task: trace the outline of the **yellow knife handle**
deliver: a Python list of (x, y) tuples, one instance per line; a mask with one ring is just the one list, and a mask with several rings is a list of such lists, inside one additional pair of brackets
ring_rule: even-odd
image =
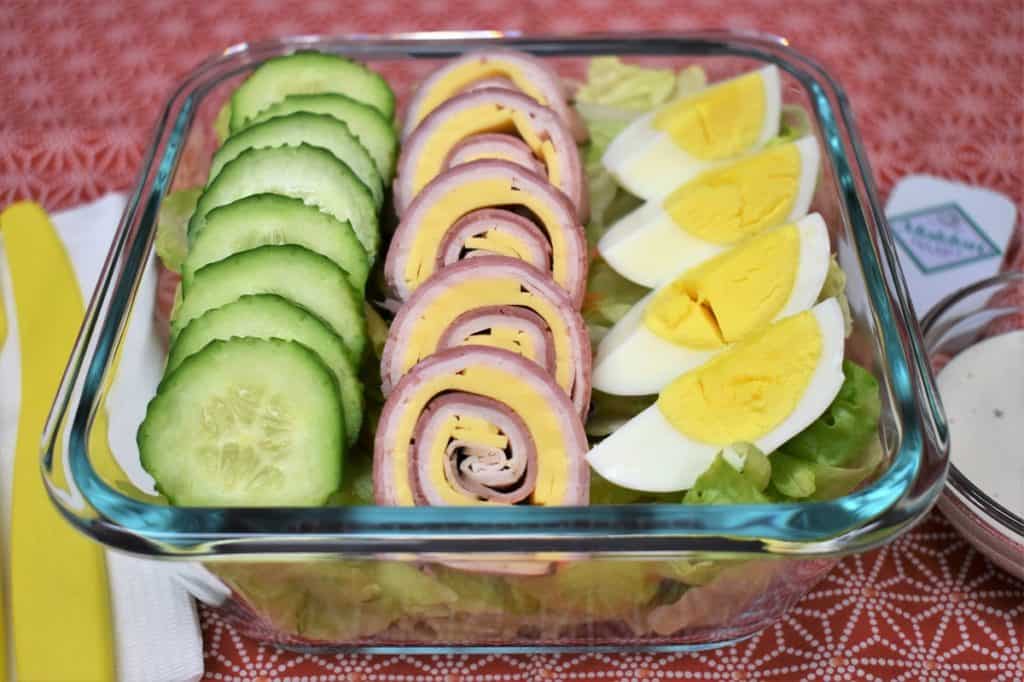
[(45, 212), (36, 204), (26, 202), (11, 206), (0, 215), (0, 224), (12, 280), (21, 358), (21, 405), (15, 454), (11, 540), (11, 596), (14, 651), (17, 679), (44, 682), (74, 680), (115, 680), (113, 633), (106, 571), (101, 547), (73, 530), (52, 505), (41, 480), (39, 458), (41, 433), (84, 314), (82, 298), (68, 257)]
[[(6, 573), (2, 564), (2, 557), (0, 557), (0, 682), (7, 682), (8, 676), (8, 667), (7, 652), (8, 640), (6, 626), (6, 620), (7, 616), (5, 608), (6, 603), (4, 598), (5, 590)], [(4, 299), (0, 294), (0, 350), (2, 350), (6, 339), (7, 331), (6, 313)], [(0, 528), (0, 535), (6, 532), (6, 529)]]

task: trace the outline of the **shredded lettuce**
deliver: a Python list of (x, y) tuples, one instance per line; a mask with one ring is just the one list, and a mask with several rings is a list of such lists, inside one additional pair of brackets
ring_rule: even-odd
[(188, 252), (187, 226), (203, 188), (198, 187), (173, 191), (166, 196), (162, 202), (158, 213), (155, 246), (157, 253), (165, 267), (175, 272), (180, 272), (182, 264)]
[(677, 85), (677, 74), (671, 69), (647, 68), (624, 63), (618, 57), (594, 57), (588, 64), (586, 83), (580, 87), (575, 96), (576, 102), (609, 105), (636, 112), (647, 111), (665, 102), (675, 94)]
[(591, 218), (587, 228), (588, 241), (593, 245), (613, 222), (638, 206), (642, 203), (620, 188), (599, 162), (612, 139), (635, 118), (675, 97), (704, 87), (706, 79), (702, 68), (693, 66), (685, 69), (677, 75), (673, 70), (641, 67), (624, 63), (616, 57), (601, 57), (590, 60), (586, 82), (576, 92), (575, 105), (588, 128), (589, 142), (582, 151), (588, 183), (591, 206)]

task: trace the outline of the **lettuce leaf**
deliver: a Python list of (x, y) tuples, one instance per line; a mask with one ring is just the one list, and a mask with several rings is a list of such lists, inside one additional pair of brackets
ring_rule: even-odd
[(611, 559), (587, 559), (562, 564), (550, 575), (542, 576), (506, 577), (507, 582), (517, 591), (528, 595), (541, 604), (558, 604), (558, 608), (571, 615), (581, 614), (594, 620), (615, 619), (630, 619), (639, 608), (650, 602), (658, 591), (661, 578), (655, 570), (657, 564), (652, 561)]
[(588, 65), (586, 82), (576, 92), (575, 99), (577, 103), (590, 103), (615, 106), (619, 108), (636, 112), (647, 111), (665, 102), (675, 94), (677, 86), (677, 76), (672, 69), (647, 68), (624, 63), (618, 57), (593, 57)]
[(785, 105), (782, 110), (779, 134), (767, 142), (766, 147), (795, 141), (805, 136), (811, 132), (811, 125), (810, 118), (806, 110), (801, 105)]
[(203, 188), (198, 187), (173, 191), (168, 194), (161, 203), (157, 218), (157, 229), (155, 241), (156, 251), (165, 267), (179, 274), (183, 262), (188, 252), (187, 226)]
[(852, 333), (853, 319), (846, 291), (847, 276), (840, 266), (834, 254), (831, 257), (825, 281), (818, 298), (818, 303), (832, 297), (836, 298), (844, 318), (845, 332), (847, 338)]
[(843, 361), (844, 381), (837, 396), (823, 414), (808, 427), (780, 447), (780, 451), (797, 458), (834, 466), (844, 466), (864, 449), (876, 434), (881, 408), (878, 382), (869, 371), (850, 361)]
[(855, 363), (844, 361), (843, 366), (845, 380), (837, 396), (825, 412), (806, 429), (785, 443), (771, 457), (772, 470), (771, 491), (783, 499), (814, 500), (830, 499), (847, 494), (872, 475), (882, 461), (883, 453), (877, 434), (881, 405), (878, 382), (872, 374)]
[(693, 487), (688, 490), (682, 500), (684, 504), (751, 504), (766, 503), (772, 500), (763, 492), (769, 480), (766, 474), (770, 465), (768, 458), (755, 447), (745, 443), (741, 447), (731, 446), (734, 452), (744, 458), (742, 469), (738, 469), (728, 461), (723, 453), (719, 453), (709, 467), (697, 479)]
[(790, 456), (780, 450), (771, 456), (772, 466), (772, 477), (770, 493), (785, 501), (816, 501), (834, 499), (852, 492), (876, 471), (883, 460), (884, 451), (877, 435), (844, 466), (832, 466), (819, 462), (813, 462)]
[(640, 205), (640, 201), (619, 188), (612, 177), (601, 165), (601, 158), (612, 139), (634, 119), (674, 97), (702, 88), (706, 82), (704, 70), (692, 65), (677, 75), (672, 69), (647, 68), (624, 63), (616, 57), (600, 57), (591, 60), (588, 66), (587, 80), (578, 90), (575, 97), (575, 106), (586, 124), (589, 134), (589, 143), (582, 149), (591, 205), (591, 218), (587, 228), (588, 241), (593, 245), (614, 221)]
[(214, 132), (217, 138), (218, 144), (222, 144), (230, 135), (231, 102), (231, 98), (228, 98), (219, 109), (213, 124)]

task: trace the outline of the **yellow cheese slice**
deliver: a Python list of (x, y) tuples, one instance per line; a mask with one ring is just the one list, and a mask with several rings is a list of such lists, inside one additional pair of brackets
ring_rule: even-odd
[(26, 202), (11, 206), (0, 215), (0, 224), (11, 274), (21, 354), (21, 402), (14, 470), (11, 541), (11, 596), (14, 649), (17, 679), (45, 682), (71, 680), (115, 680), (113, 636), (106, 571), (101, 547), (75, 531), (52, 506), (40, 478), (39, 451), (42, 429), (83, 317), (83, 303), (69, 259), (45, 212), (38, 205)]

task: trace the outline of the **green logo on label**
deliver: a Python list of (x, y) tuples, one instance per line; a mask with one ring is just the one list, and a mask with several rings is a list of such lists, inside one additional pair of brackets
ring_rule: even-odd
[(948, 203), (888, 218), (889, 225), (897, 242), (921, 271), (926, 274), (957, 267), (1002, 255), (1001, 251), (956, 203)]

